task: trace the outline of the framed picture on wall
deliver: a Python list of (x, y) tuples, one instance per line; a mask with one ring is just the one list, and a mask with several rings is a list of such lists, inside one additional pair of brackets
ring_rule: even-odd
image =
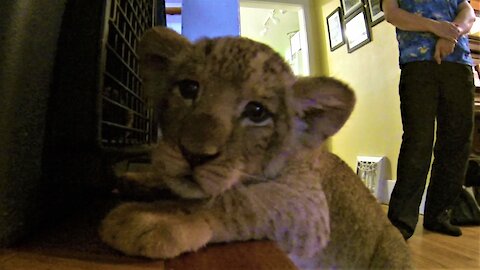
[(363, 4), (362, 0), (340, 0), (343, 11), (344, 17), (347, 17), (359, 8), (363, 6)]
[(367, 5), (369, 13), (369, 19), (371, 23), (371, 27), (372, 27), (384, 20), (384, 14), (380, 7), (380, 1), (382, 0), (366, 0), (368, 4)]
[(370, 26), (367, 20), (366, 10), (362, 8), (356, 11), (347, 18), (345, 20), (345, 33), (348, 52), (350, 53), (358, 49), (371, 41), (371, 31)]
[(331, 13), (326, 17), (327, 23), (328, 31), (330, 47), (330, 50), (333, 51), (338, 48), (345, 44), (345, 40), (343, 30), (343, 24), (341, 8), (339, 7), (338, 7)]

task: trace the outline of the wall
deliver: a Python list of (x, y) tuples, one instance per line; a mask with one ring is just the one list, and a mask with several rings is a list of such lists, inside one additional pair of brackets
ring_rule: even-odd
[(239, 4), (238, 0), (221, 1), (215, 0), (183, 0), (182, 9), (182, 34), (192, 41), (196, 40), (203, 37), (214, 37), (230, 35), (237, 36), (240, 34), (239, 14)]
[(343, 128), (331, 140), (330, 145), (332, 152), (338, 155), (348, 163), (352, 168), (356, 168), (356, 156), (362, 155), (369, 156), (386, 156), (390, 162), (386, 172), (389, 179), (396, 179), (397, 158), (401, 142), (402, 128), (399, 105), (398, 86), (400, 71), (398, 67), (398, 51), (394, 27), (385, 21), (378, 24), (372, 28), (372, 42), (349, 54), (345, 45), (330, 53), (328, 34), (326, 30), (326, 16), (341, 4), (338, 0), (314, 0), (314, 7), (319, 28), (320, 58), (319, 65), (323, 65), (323, 69), (327, 75), (335, 77), (348, 83), (355, 91), (357, 98), (357, 103), (352, 115)]

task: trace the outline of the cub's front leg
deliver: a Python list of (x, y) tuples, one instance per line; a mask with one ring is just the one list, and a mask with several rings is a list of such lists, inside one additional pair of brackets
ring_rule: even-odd
[(212, 231), (208, 223), (199, 214), (191, 213), (188, 206), (182, 206), (178, 204), (165, 202), (166, 203), (126, 203), (122, 204), (110, 212), (103, 221), (99, 230), (100, 236), (103, 241), (112, 247), (128, 255), (135, 256), (142, 256), (152, 258), (172, 258), (182, 253), (199, 249), (208, 243), (212, 236)]

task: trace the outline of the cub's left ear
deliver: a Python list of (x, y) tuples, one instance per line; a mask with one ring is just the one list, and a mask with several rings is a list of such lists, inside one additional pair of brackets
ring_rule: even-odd
[(355, 96), (352, 90), (345, 84), (332, 78), (322, 77), (306, 77), (304, 78), (298, 78), (294, 86), (294, 102), (297, 109), (297, 115), (303, 123), (301, 126), (300, 137), (301, 143), (308, 147), (315, 147), (321, 144), (325, 139), (334, 134), (341, 128), (349, 117), (355, 105)]
[(169, 73), (173, 72), (172, 68), (172, 64), (177, 56), (181, 54), (188, 54), (193, 47), (193, 45), (183, 36), (182, 36), (173, 30), (162, 26), (158, 26), (150, 29), (145, 32), (137, 46), (137, 53), (140, 63), (140, 74), (143, 80), (143, 87), (146, 95), (154, 100), (163, 92), (167, 91), (167, 78)]

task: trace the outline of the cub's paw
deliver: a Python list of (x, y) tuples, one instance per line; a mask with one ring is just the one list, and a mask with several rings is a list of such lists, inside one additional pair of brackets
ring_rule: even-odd
[(170, 212), (163, 212), (156, 207), (156, 204), (139, 203), (125, 203), (111, 211), (102, 222), (99, 231), (100, 236), (103, 241), (112, 247), (128, 255), (135, 256), (142, 256), (152, 258), (172, 258), (182, 253), (190, 251), (194, 251), (206, 245), (212, 236), (212, 232), (206, 221), (194, 214), (188, 214), (178, 211), (174, 213)]

